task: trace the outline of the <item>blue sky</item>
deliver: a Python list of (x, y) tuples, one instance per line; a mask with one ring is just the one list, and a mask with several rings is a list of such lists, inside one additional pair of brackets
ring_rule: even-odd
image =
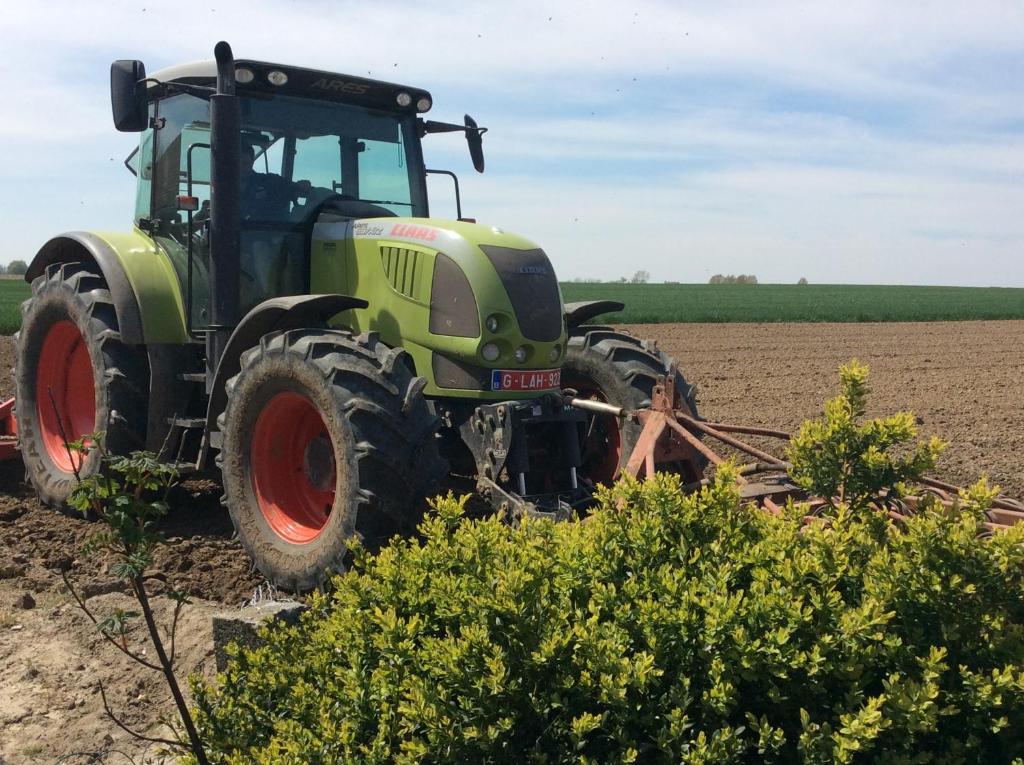
[[(124, 229), (129, 223), (134, 181), (120, 164), (133, 146), (133, 136), (115, 133), (109, 117), (108, 65), (115, 58), (142, 58), (150, 71), (178, 62), (210, 57), (217, 39), (231, 41), (237, 56), (285, 62), (424, 86), (434, 95), (433, 118), (458, 120), (467, 111), (486, 127), (487, 174), (474, 173), (458, 136), (430, 136), (425, 147), (429, 164), (460, 173), (465, 214), (532, 238), (549, 252), (562, 278), (616, 278), (644, 268), (657, 280), (702, 282), (715, 273), (756, 273), (761, 281), (991, 285), (1024, 287), (1024, 4), (987, 2), (632, 2), (411, 3), (268, 0), (185, 2), (6, 2), (0, 24), (4, 45), (0, 135), (6, 149), (0, 180), (6, 246), (0, 261), (30, 257), (49, 235), (75, 228)], [(441, 182), (431, 190), (435, 213), (450, 211), (450, 188)]]

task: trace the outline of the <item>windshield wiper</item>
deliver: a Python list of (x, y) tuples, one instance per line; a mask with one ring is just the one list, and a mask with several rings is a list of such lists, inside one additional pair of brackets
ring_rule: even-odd
[(395, 205), (411, 207), (413, 203), (409, 202), (403, 202), (387, 200), (365, 199), (360, 198), (356, 201), (360, 201), (373, 204), (384, 205)]

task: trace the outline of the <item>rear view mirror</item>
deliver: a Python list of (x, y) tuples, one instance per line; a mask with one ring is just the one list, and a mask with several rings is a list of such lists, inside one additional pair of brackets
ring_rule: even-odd
[(143, 62), (136, 60), (119, 60), (112, 63), (110, 73), (112, 115), (115, 127), (120, 132), (140, 132), (148, 128), (148, 110), (146, 94), (146, 72)]
[(466, 132), (466, 137), (473, 165), (477, 172), (483, 173), (485, 165), (482, 147), (482, 134), (488, 129), (484, 128), (478, 128), (476, 121), (468, 115), (464, 115), (464, 121)]

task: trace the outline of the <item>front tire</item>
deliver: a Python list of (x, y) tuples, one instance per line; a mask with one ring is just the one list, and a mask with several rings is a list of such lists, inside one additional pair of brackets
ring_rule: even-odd
[(17, 418), (21, 452), (27, 475), (43, 504), (61, 508), (80, 476), (95, 474), (100, 468), (100, 453), (95, 449), (86, 456), (68, 449), (67, 443), (79, 440), (85, 434), (103, 431), (105, 449), (114, 454), (144, 448), (147, 412), (148, 368), (144, 349), (122, 343), (112, 297), (100, 275), (82, 263), (52, 265), (32, 283), (32, 297), (22, 305), (22, 325), (15, 337), (16, 366), (14, 373)]
[(228, 406), (217, 422), (224, 439), (218, 460), (222, 471), (226, 503), (239, 537), (258, 569), (276, 586), (301, 593), (321, 585), (330, 574), (344, 570), (349, 541), (354, 535), (372, 549), (397, 533), (410, 533), (418, 520), (423, 498), (448, 468), (438, 455), (436, 436), (437, 423), (422, 395), (422, 380), (411, 373), (404, 350), (388, 348), (373, 333), (356, 337), (345, 331), (301, 329), (266, 336), (259, 345), (243, 354), (241, 372), (227, 382)]
[[(574, 389), (580, 398), (589, 398), (633, 410), (650, 408), (652, 392), (658, 377), (670, 374), (674, 361), (653, 343), (602, 327), (583, 327), (572, 330), (568, 341), (562, 380), (563, 387)], [(584, 428), (580, 477), (592, 484), (611, 484), (627, 464), (642, 430), (638, 422), (629, 419), (621, 425), (617, 418), (605, 415), (589, 414)], [(659, 465), (659, 469), (680, 473), (686, 482), (699, 479), (707, 459), (697, 453), (692, 464), (688, 462)], [(684, 402), (693, 414), (697, 415), (694, 391), (676, 366), (675, 388), (677, 406)]]

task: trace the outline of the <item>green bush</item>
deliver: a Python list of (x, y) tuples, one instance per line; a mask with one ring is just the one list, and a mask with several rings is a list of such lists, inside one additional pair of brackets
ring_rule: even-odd
[(964, 499), (968, 513), (924, 512), (898, 530), (880, 515), (837, 508), (830, 528), (801, 526), (799, 506), (778, 517), (743, 509), (729, 468), (698, 495), (683, 497), (677, 479), (665, 475), (643, 484), (630, 480), (600, 494), (600, 508), (584, 523), (525, 521), (515, 528), (500, 519), (466, 520), (459, 500), (442, 499), (421, 527), (422, 540), (397, 541), (374, 557), (359, 552), (354, 570), (336, 580), (332, 594), (316, 596), (299, 627), (273, 630), (259, 650), (237, 651), (215, 685), (194, 687), (200, 730), (212, 758), (230, 762), (665, 763), (785, 762), (832, 763), (1010, 762), (1024, 751), (1024, 526), (986, 541), (977, 539), (977, 516), (990, 496), (981, 486)]
[(789, 477), (812, 495), (823, 497), (831, 506), (841, 503), (855, 509), (866, 509), (869, 501), (883, 491), (894, 497), (905, 493), (905, 483), (921, 476), (933, 468), (946, 445), (934, 436), (926, 443), (915, 443), (918, 434), (913, 413), (901, 412), (889, 417), (862, 421), (866, 412), (868, 393), (868, 367), (855, 360), (840, 368), (841, 394), (825, 403), (822, 419), (805, 421), (786, 452), (792, 464)]

